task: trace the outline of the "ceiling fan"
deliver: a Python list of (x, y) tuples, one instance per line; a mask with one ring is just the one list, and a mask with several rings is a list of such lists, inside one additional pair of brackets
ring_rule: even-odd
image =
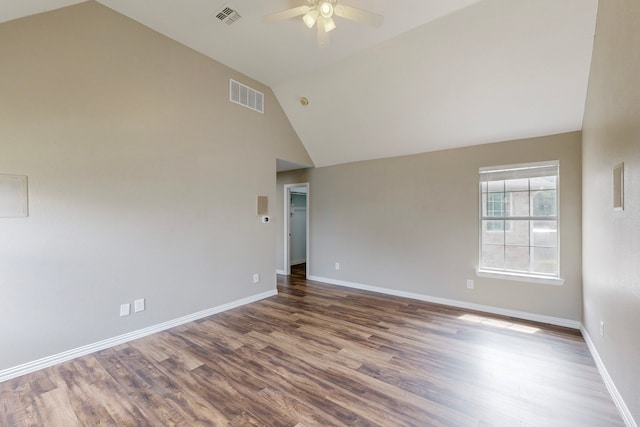
[(335, 16), (357, 22), (367, 24), (378, 27), (382, 25), (384, 18), (383, 16), (372, 12), (338, 3), (338, 0), (307, 0), (307, 4), (292, 8), (272, 14), (263, 17), (263, 22), (270, 23), (281, 20), (289, 19), (301, 16), (303, 21), (308, 28), (312, 29), (315, 25), (317, 29), (318, 44), (322, 47), (328, 45), (329, 41), (329, 32), (336, 28), (336, 24), (333, 18)]

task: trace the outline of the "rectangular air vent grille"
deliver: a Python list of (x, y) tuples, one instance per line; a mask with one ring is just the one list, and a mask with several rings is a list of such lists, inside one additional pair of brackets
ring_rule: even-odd
[(230, 25), (237, 21), (237, 20), (241, 18), (241, 15), (236, 11), (228, 7), (224, 7), (220, 12), (216, 14), (216, 17), (220, 20), (224, 22), (228, 25)]
[(264, 113), (264, 94), (255, 90), (232, 79), (230, 79), (230, 101), (238, 104), (260, 113)]

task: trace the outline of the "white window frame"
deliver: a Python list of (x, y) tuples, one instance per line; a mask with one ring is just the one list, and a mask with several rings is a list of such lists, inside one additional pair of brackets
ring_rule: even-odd
[[(563, 285), (565, 280), (561, 277), (560, 248), (560, 220), (561, 216), (560, 211), (560, 168), (559, 161), (540, 162), (497, 166), (479, 168), (479, 183), (478, 187), (479, 195), (478, 209), (479, 227), (479, 234), (478, 239), (479, 245), (479, 249), (478, 267), (476, 273), (478, 277), (482, 277), (518, 281), (556, 285)], [(553, 166), (557, 167), (556, 190), (556, 216), (557, 250), (558, 274), (527, 273), (507, 270), (485, 268), (482, 267), (482, 243), (483, 219), (482, 206), (482, 190), (483, 174), (492, 172), (528, 169), (547, 166)], [(545, 220), (545, 218), (539, 218), (528, 215), (529, 220), (534, 220), (536, 219)], [(513, 219), (526, 219), (521, 216)]]

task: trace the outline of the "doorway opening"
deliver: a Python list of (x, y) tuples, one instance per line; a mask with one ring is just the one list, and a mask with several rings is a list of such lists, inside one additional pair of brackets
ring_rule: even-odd
[(285, 275), (291, 275), (291, 266), (306, 264), (306, 272), (309, 272), (309, 183), (300, 183), (298, 184), (285, 184), (284, 189), (284, 269)]

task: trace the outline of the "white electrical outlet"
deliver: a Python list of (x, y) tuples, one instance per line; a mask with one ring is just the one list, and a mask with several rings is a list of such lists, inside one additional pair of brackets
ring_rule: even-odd
[(126, 303), (127, 304), (121, 304), (120, 309), (120, 317), (127, 316), (130, 314), (130, 304)]
[(138, 299), (134, 301), (134, 311), (135, 313), (146, 310), (145, 309), (145, 300), (143, 299)]
[(604, 326), (604, 321), (601, 320), (600, 322), (599, 333), (600, 331), (600, 336), (603, 337), (604, 337), (604, 330), (605, 324)]
[(470, 279), (468, 279), (467, 282), (467, 288), (470, 289), (474, 289), (474, 281)]
[(335, 270), (340, 270), (340, 264), (341, 263), (337, 262), (335, 264)]
[(260, 282), (260, 280), (259, 273), (258, 275), (257, 273), (253, 275), (253, 283), (256, 284)]

